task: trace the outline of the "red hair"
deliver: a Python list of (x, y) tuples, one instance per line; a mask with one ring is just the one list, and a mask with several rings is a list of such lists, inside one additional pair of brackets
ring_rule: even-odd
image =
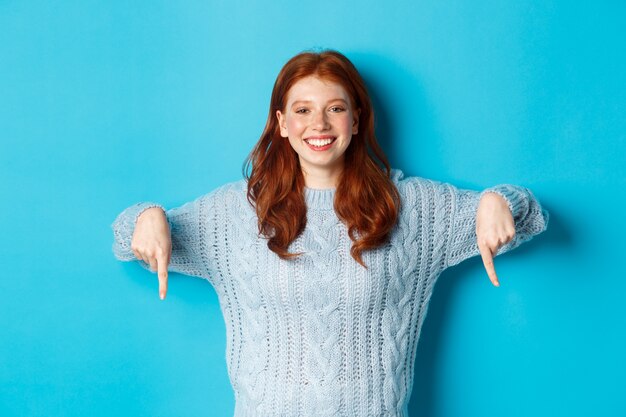
[(352, 257), (363, 266), (362, 252), (385, 244), (397, 220), (400, 202), (399, 194), (390, 177), (390, 166), (375, 137), (373, 108), (363, 80), (353, 64), (343, 55), (335, 51), (327, 50), (319, 53), (303, 52), (290, 59), (280, 71), (273, 87), (268, 118), (263, 133), (244, 164), (244, 175), (248, 181), (247, 199), (255, 208), (258, 219), (259, 233), (268, 239), (267, 247), (283, 259), (290, 259), (300, 254), (288, 252), (288, 247), (303, 231), (306, 225), (306, 204), (304, 198), (304, 179), (297, 154), (286, 139), (281, 137), (276, 111), (285, 111), (289, 89), (298, 81), (308, 76), (315, 76), (341, 85), (351, 98), (354, 110), (360, 109), (358, 133), (354, 135), (344, 155), (344, 167), (335, 192), (334, 207), (337, 216), (347, 226), (349, 236), (353, 242), (351, 250)]

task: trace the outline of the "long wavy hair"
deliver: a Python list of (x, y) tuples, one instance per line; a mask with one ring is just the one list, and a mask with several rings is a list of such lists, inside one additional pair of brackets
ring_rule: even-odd
[(303, 52), (290, 59), (280, 71), (274, 85), (266, 125), (260, 138), (244, 163), (243, 173), (247, 181), (247, 199), (255, 208), (258, 219), (259, 233), (268, 239), (267, 246), (282, 259), (290, 259), (301, 254), (289, 252), (288, 247), (305, 229), (307, 219), (304, 195), (304, 179), (298, 156), (286, 138), (281, 137), (276, 111), (285, 111), (289, 89), (298, 81), (308, 76), (315, 76), (324, 80), (340, 84), (350, 96), (354, 110), (360, 109), (358, 133), (352, 136), (351, 142), (344, 154), (344, 166), (335, 192), (334, 209), (338, 217), (347, 227), (349, 236), (352, 241), (351, 255), (359, 264), (366, 267), (362, 259), (363, 252), (385, 244), (397, 220), (400, 203), (399, 194), (390, 177), (391, 171), (388, 161), (377, 141), (374, 129), (374, 115), (372, 105), (363, 80), (353, 64), (341, 53), (331, 50), (319, 52)]

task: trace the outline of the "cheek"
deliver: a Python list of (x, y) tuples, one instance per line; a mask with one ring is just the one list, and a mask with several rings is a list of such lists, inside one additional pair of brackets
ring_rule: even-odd
[(305, 124), (304, 124), (302, 120), (294, 118), (289, 118), (287, 121), (287, 128), (291, 134), (292, 133), (297, 133), (303, 130)]
[(353, 118), (352, 114), (348, 113), (344, 113), (343, 116), (339, 122), (340, 125), (342, 130), (350, 131), (352, 130)]

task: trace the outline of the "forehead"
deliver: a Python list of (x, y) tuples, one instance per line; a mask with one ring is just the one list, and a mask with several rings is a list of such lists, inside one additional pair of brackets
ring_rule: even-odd
[(287, 97), (288, 104), (297, 101), (322, 101), (336, 99), (342, 99), (350, 103), (350, 96), (341, 84), (314, 76), (307, 76), (294, 83), (288, 92)]

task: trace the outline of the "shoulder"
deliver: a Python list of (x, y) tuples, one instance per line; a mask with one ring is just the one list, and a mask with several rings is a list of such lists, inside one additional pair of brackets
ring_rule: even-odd
[(247, 182), (244, 178), (240, 180), (226, 183), (199, 197), (194, 203), (204, 218), (208, 221), (216, 221), (223, 222), (227, 219), (241, 223), (255, 215), (254, 209), (247, 199)]
[(405, 198), (413, 196), (417, 193), (421, 195), (439, 195), (451, 193), (453, 191), (454, 187), (450, 184), (439, 181), (418, 176), (405, 176), (401, 170), (397, 169), (391, 169), (391, 180), (397, 188), (401, 198)]
[(392, 179), (398, 190), (400, 197), (400, 220), (405, 220), (415, 218), (435, 220), (436, 219), (445, 219), (454, 211), (457, 204), (458, 196), (458, 189), (452, 184), (432, 179), (416, 176), (405, 177), (402, 172), (395, 170), (398, 172), (392, 172)]
[(221, 204), (234, 203), (247, 200), (247, 181), (244, 179), (226, 183), (214, 189), (200, 198), (206, 199), (221, 203)]

